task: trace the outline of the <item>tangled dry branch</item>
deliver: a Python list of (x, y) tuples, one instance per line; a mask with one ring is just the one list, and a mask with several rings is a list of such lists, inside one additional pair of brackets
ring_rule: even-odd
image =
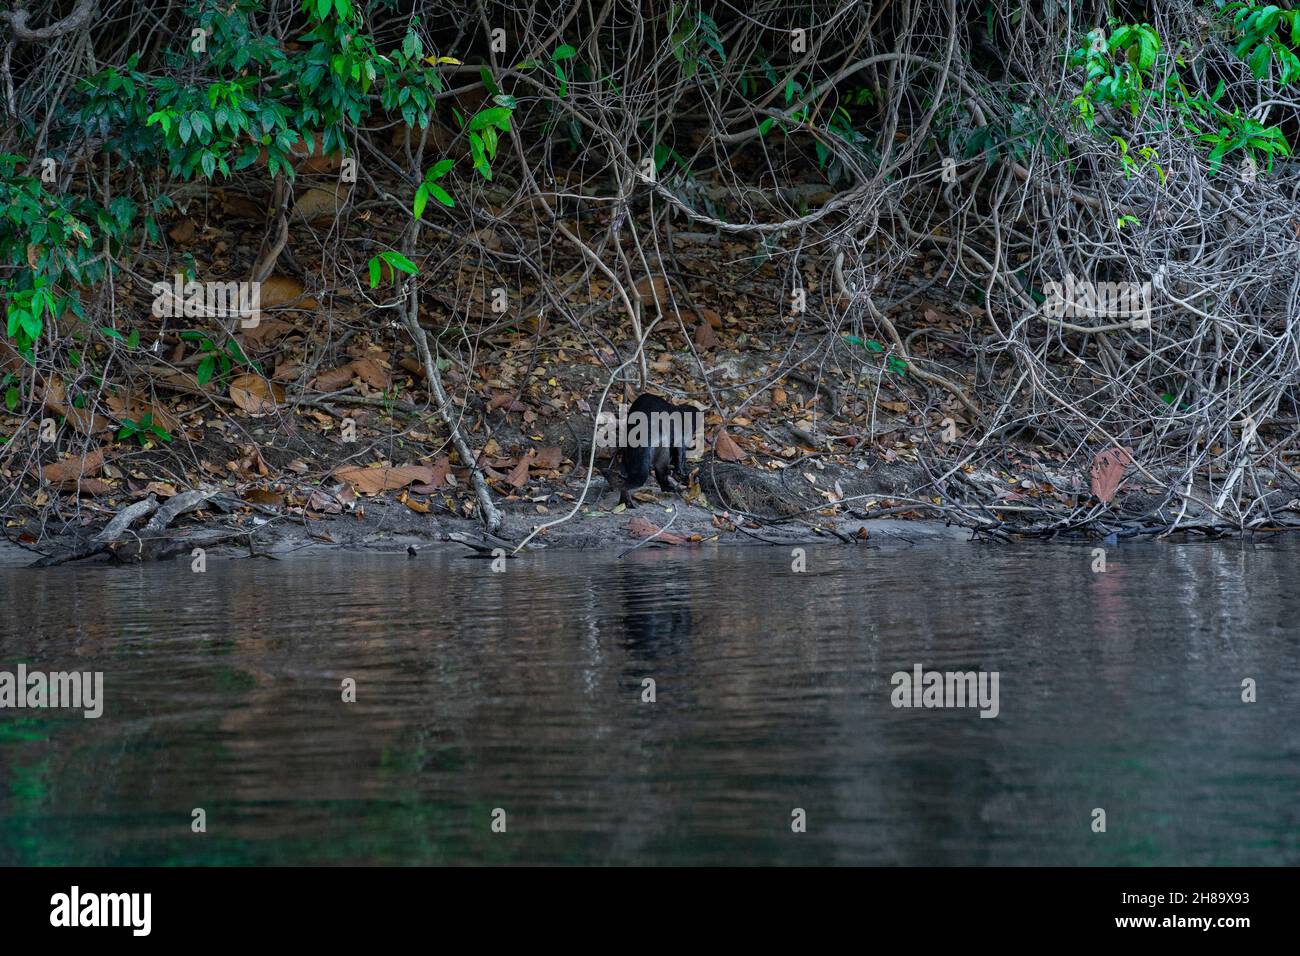
[[(759, 252), (743, 269), (777, 276), (766, 290), (784, 335), (784, 363), (757, 379), (721, 384), (698, 353), (695, 393), (725, 420), (792, 371), (838, 385), (837, 402), (872, 401), (880, 379), (861, 376), (863, 356), (844, 341), (878, 341), (905, 372), (923, 421), (962, 419), (961, 438), (926, 436), (928, 491), (956, 521), (1023, 532), (1270, 528), (1290, 524), (1300, 421), (1300, 175), (1284, 158), (1241, 176), (1234, 161), (1217, 168), (1157, 96), (1133, 110), (1108, 108), (1100, 125), (1076, 122), (1081, 76), (1064, 55), (1115, 12), (1109, 3), (897, 0), (696, 4), (444, 2), (362, 4), (361, 24), (384, 50), (412, 31), (446, 60), (441, 106), (485, 102), (488, 81), (517, 104), (491, 179), (461, 181), (453, 221), (417, 221), (410, 199), (434, 159), (465, 148), (464, 133), (439, 112), (427, 127), (376, 111), (344, 124), (348, 151), (362, 161), (348, 216), (395, 216), (405, 251), (421, 260), (417, 297), (391, 301), (365, 291), (366, 262), (379, 245), (337, 218), (308, 251), (284, 252), (306, 274), (334, 349), (358, 328), (335, 324), (329, 306), (347, 291), (365, 296), (368, 321), (420, 335), (420, 373), (462, 459), (473, 453), (460, 431), (476, 415), (472, 376), (482, 343), (503, 321), (471, 306), (496, 286), (531, 290), (519, 313), (568, 323), (608, 373), (646, 382), (645, 330), (658, 321), (689, 336), (685, 315), (701, 305), (680, 258), (682, 238), (745, 237)], [(106, 133), (67, 121), (91, 64), (118, 64), (138, 52), (142, 71), (208, 83), (201, 61), (179, 65), (167, 55), (207, 4), (78, 1), (37, 27), (24, 5), (0, 13), (9, 122), (0, 151), (60, 156), (61, 185), (108, 205), (115, 191), (181, 197), (187, 188), (150, 169), (113, 167)], [(1240, 113), (1295, 135), (1300, 114), (1296, 85), (1253, 76), (1205, 4), (1146, 4), (1139, 14), (1181, 58), (1160, 59), (1151, 85), (1209, 98), (1220, 83)], [(1048, 451), (1034, 484), (1069, 490), (1106, 450), (1121, 448), (1131, 461), (1131, 495), (1103, 503), (1083, 490), (1008, 504), (978, 477), (1007, 462), (1014, 441)], [(198, 356), (169, 360), (166, 350), (116, 351), (91, 388), (54, 331), (22, 373), (35, 395), (57, 380), (89, 390), (93, 416), (113, 379), (188, 372)], [(175, 252), (141, 237), (134, 248), (102, 248), (110, 272), (85, 304), (102, 317), (127, 308), (117, 284), (172, 271)], [(1145, 289), (1141, 314), (1050, 314), (1040, 290), (1069, 282)], [(247, 4), (256, 33), (286, 41), (302, 28), (298, 3)], [(40, 443), (13, 441), (2, 454), (7, 468), (30, 476), (40, 467)], [(951, 311), (942, 327), (911, 305), (923, 296), (945, 296)], [(268, 214), (265, 246), (284, 249), (284, 220)], [(921, 259), (937, 264), (921, 284), (898, 280)], [(305, 367), (285, 402), (312, 402)], [(443, 394), (441, 369), (463, 369), (458, 393)], [(477, 263), (475, 288), (459, 286), (464, 261)], [(592, 317), (611, 308), (622, 317), (612, 332)], [(803, 291), (811, 308), (791, 314), (790, 294)], [(213, 415), (227, 412), (220, 396), (204, 395)], [(436, 303), (436, 324), (411, 302)], [(479, 485), (480, 513), (492, 514), (490, 495)]]

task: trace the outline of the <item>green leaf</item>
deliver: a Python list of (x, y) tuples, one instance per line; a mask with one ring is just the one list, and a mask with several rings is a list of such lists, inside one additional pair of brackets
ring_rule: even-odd
[(447, 191), (442, 187), (436, 184), (429, 184), (428, 188), (434, 197), (442, 204), (447, 207), (455, 207), (455, 201)]
[(1267, 78), (1272, 51), (1266, 44), (1260, 44), (1250, 56), (1249, 63), (1251, 71), (1256, 78), (1261, 80)]
[(414, 197), (413, 210), (413, 215), (417, 220), (421, 218), (426, 207), (430, 190), (430, 186), (427, 182), (421, 184), (417, 189)]
[(198, 367), (196, 376), (198, 385), (201, 387), (207, 384), (211, 379), (215, 370), (216, 361), (214, 355), (207, 355), (200, 363)]
[(475, 133), (469, 135), (472, 162), (475, 168), (485, 179), (491, 180), (491, 170), (486, 158), (481, 137)]
[(390, 250), (381, 253), (381, 258), (393, 267), (407, 274), (413, 275), (417, 274), (418, 269), (413, 262), (398, 252)]
[(577, 52), (573, 46), (566, 44), (562, 44), (556, 48), (551, 57), (553, 63), (557, 63), (563, 60), (573, 58)]
[(1145, 70), (1151, 68), (1155, 62), (1159, 44), (1157, 39), (1145, 30), (1140, 36), (1138, 62), (1139, 69)]
[(475, 132), (489, 126), (505, 124), (503, 132), (508, 131), (508, 125), (511, 115), (511, 110), (504, 107), (493, 107), (479, 112), (471, 120), (469, 126), (469, 132)]

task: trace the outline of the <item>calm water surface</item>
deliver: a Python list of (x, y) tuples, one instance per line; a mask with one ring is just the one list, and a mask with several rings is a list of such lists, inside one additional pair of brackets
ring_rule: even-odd
[[(0, 569), (0, 669), (103, 670), (106, 708), (98, 721), (65, 712), (0, 709), (0, 864), (461, 864), (465, 863), (1270, 864), (1300, 864), (1300, 575), (1295, 544), (1256, 544), (1129, 544), (1109, 549), (1107, 573), (1092, 573), (1090, 549), (1076, 546), (943, 544), (901, 550), (809, 549), (807, 573), (793, 574), (787, 549), (640, 550), (626, 557), (551, 553), (512, 562), (504, 575), (458, 555), (381, 555), (211, 562), (203, 575), (182, 564), (137, 568)], [(1000, 714), (892, 708), (890, 675), (920, 663), (927, 669), (999, 671)], [(1242, 679), (1258, 681), (1258, 703), (1241, 702)], [(191, 811), (206, 810), (207, 833), (191, 833)], [(792, 809), (806, 811), (807, 833), (791, 833)], [(1107, 832), (1092, 833), (1093, 808), (1106, 809)], [(343, 679), (356, 680), (356, 704), (341, 701)], [(493, 809), (506, 811), (506, 833), (491, 832)], [(657, 701), (642, 702), (643, 679), (654, 679)]]

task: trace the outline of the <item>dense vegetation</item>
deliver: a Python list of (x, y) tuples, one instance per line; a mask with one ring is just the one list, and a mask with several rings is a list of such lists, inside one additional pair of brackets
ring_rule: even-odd
[[(295, 481), (320, 482), (341, 459), (362, 464), (432, 458), (445, 446), (473, 483), (456, 507), (493, 525), (503, 484), (490, 459), (501, 416), (591, 417), (624, 382), (656, 384), (708, 406), (717, 453), (733, 461), (775, 450), (748, 438), (752, 419), (803, 421), (793, 452), (861, 457), (906, 447), (929, 476), (920, 504), (976, 526), (1048, 533), (1074, 528), (1272, 527), (1290, 523), (1300, 418), (1300, 177), (1291, 159), (1300, 133), (1300, 11), (1248, 3), (893, 0), (796, 4), (404, 2), (400, 0), (60, 0), (0, 5), (0, 300), (7, 322), (0, 354), (0, 470), (8, 479), (3, 508), (66, 521), (75, 495), (142, 493), (145, 483), (191, 485), (195, 476), (284, 491), (284, 469), (266, 465), (263, 445), (293, 449)], [(266, 316), (251, 325), (209, 306), (158, 308), (172, 279), (259, 283)], [(332, 441), (344, 416), (363, 420), (363, 441), (339, 455), (296, 444), (314, 414)], [(723, 382), (709, 353), (719, 342), (738, 351), (758, 342), (769, 364)], [(594, 389), (535, 369), (568, 361), (600, 368)], [(727, 273), (746, 279), (741, 317), (718, 316)], [(225, 468), (210, 443), (212, 427), (246, 458)], [(781, 386), (793, 374), (815, 391), (794, 409)], [(697, 285), (694, 257), (731, 265)], [(684, 367), (662, 357), (668, 344), (694, 358)], [(1012, 498), (978, 475), (1015, 479)], [(1065, 477), (1092, 471), (1091, 495)], [(1113, 500), (1121, 473), (1137, 493)], [(1071, 307), (1046, 308), (1063, 286)]]

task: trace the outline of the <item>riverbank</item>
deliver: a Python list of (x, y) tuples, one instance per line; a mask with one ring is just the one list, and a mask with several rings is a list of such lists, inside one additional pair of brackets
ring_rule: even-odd
[[(971, 531), (958, 524), (925, 517), (941, 509), (915, 494), (919, 470), (902, 462), (870, 474), (844, 464), (806, 461), (789, 468), (790, 474), (714, 462), (695, 463), (692, 486), (681, 494), (661, 492), (651, 484), (635, 493), (635, 507), (625, 507), (598, 472), (583, 496), (583, 470), (533, 488), (536, 494), (510, 496), (497, 504), (503, 521), (497, 535), (487, 536), (476, 516), (457, 508), (455, 474), (442, 492), (416, 483), (394, 492), (357, 496), (344, 482), (311, 492), (310, 506), (259, 504), (216, 491), (188, 491), (157, 500), (153, 494), (114, 513), (110, 505), (37, 541), (20, 540), (26, 532), (11, 533), (0, 564), (51, 566), (77, 561), (130, 562), (192, 558), (196, 548), (213, 558), (251, 556), (276, 558), (329, 551), (421, 551), (431, 548), (536, 551), (551, 548), (621, 552), (643, 546), (688, 548), (716, 544), (796, 545), (830, 543), (910, 546), (923, 541), (967, 539)], [(168, 519), (166, 510), (177, 511), (183, 496), (209, 496)], [(137, 511), (130, 521), (121, 520), (131, 508)]]
[[(259, 557), (273, 559), (330, 552), (406, 552), (415, 557), (431, 548), (490, 557), (549, 549), (604, 551), (615, 557), (642, 547), (687, 549), (719, 545), (799, 546), (823, 543), (876, 547), (912, 546), (926, 542), (975, 539), (1055, 538), (1115, 542), (1121, 538), (1231, 534), (1231, 529), (1217, 529), (1188, 507), (1178, 527), (1127, 520), (1124, 512), (1147, 513), (1153, 492), (1136, 485), (1110, 509), (1101, 509), (1084, 491), (1074, 491), (1075, 509), (1088, 520), (1040, 530), (1025, 520), (1047, 514), (1034, 501), (1064, 497), (1049, 484), (1027, 487), (1023, 476), (958, 471), (969, 490), (965, 498), (934, 494), (939, 461), (880, 461), (867, 469), (838, 458), (806, 455), (777, 469), (708, 460), (692, 462), (692, 485), (681, 493), (665, 493), (650, 484), (636, 492), (634, 508), (623, 506), (597, 469), (584, 491), (586, 468), (566, 457), (547, 465), (556, 477), (530, 480), (496, 502), (502, 521), (497, 535), (487, 535), (472, 507), (463, 469), (415, 466), (366, 469), (362, 489), (400, 481), (401, 487), (369, 494), (343, 479), (280, 493), (277, 500), (256, 493), (241, 497), (216, 488), (159, 494), (161, 487), (130, 503), (78, 501), (80, 514), (68, 515), (58, 529), (48, 520), (42, 537), (37, 516), (9, 530), (0, 565), (50, 567), (73, 562), (134, 563), (154, 561)], [(1293, 530), (1280, 512), (1276, 522), (1249, 529), (1251, 535)], [(1294, 491), (1278, 490), (1280, 506), (1295, 508)], [(1068, 487), (1068, 476), (1042, 477)]]

